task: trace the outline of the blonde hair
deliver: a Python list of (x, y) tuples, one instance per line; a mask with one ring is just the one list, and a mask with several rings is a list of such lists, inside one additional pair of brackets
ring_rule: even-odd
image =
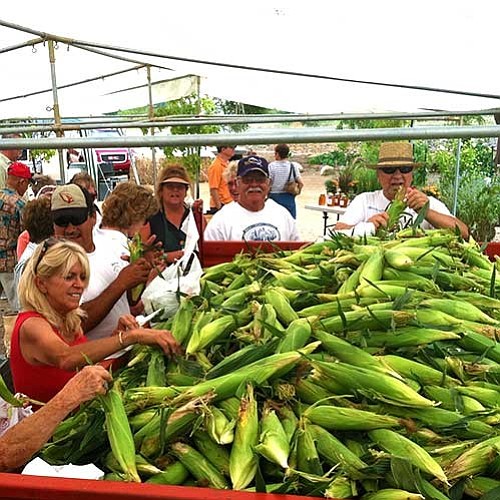
[(88, 258), (83, 248), (77, 244), (69, 241), (50, 238), (39, 245), (27, 263), (19, 283), (18, 293), (22, 309), (35, 311), (41, 314), (49, 323), (60, 331), (62, 335), (72, 336), (81, 330), (81, 321), (85, 313), (80, 307), (63, 316), (51, 306), (46, 296), (39, 288), (36, 283), (36, 278), (49, 278), (57, 275), (65, 277), (76, 263), (80, 264), (85, 275), (84, 288), (88, 285), (90, 272)]
[(223, 173), (224, 179), (227, 182), (231, 180), (232, 178), (236, 178), (237, 176), (238, 160), (233, 160), (228, 163), (228, 164), (226, 168)]

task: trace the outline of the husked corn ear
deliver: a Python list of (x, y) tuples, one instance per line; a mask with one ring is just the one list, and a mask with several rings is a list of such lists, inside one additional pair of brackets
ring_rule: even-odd
[(394, 456), (408, 460), (416, 467), (432, 475), (447, 484), (447, 477), (438, 463), (430, 456), (428, 452), (412, 441), (400, 434), (388, 429), (379, 429), (368, 432), (369, 437), (381, 448)]
[(371, 393), (374, 397), (391, 403), (396, 405), (412, 407), (425, 407), (434, 406), (433, 402), (423, 397), (403, 382), (393, 377), (380, 372), (360, 367), (356, 367), (342, 363), (327, 363), (316, 361), (311, 361), (311, 366), (318, 372), (323, 372), (326, 376), (331, 377), (337, 382), (343, 385), (349, 392), (358, 391), (366, 391)]
[(258, 445), (254, 449), (268, 460), (277, 464), (285, 469), (288, 468), (288, 458), (290, 451), (290, 444), (281, 422), (274, 411), (267, 406), (263, 410), (261, 420), (261, 431)]
[(311, 425), (310, 430), (315, 441), (318, 453), (327, 461), (329, 465), (334, 466), (340, 464), (341, 469), (347, 473), (351, 477), (355, 479), (363, 479), (367, 475), (361, 471), (367, 467), (367, 464), (363, 461), (338, 439), (322, 427), (317, 425)]
[(445, 469), (447, 477), (451, 480), (457, 479), (483, 473), (486, 469), (491, 461), (498, 453), (500, 445), (500, 436), (495, 436), (473, 446), (462, 454)]
[(308, 419), (313, 423), (330, 430), (351, 431), (363, 431), (384, 428), (398, 427), (401, 425), (398, 418), (392, 417), (388, 415), (383, 415), (363, 410), (333, 406), (312, 406), (303, 411), (303, 416)]
[(137, 482), (141, 482), (136, 466), (135, 447), (133, 437), (120, 393), (113, 387), (103, 396), (99, 397), (105, 413), (107, 433), (112, 452), (125, 476), (127, 481)]
[(171, 451), (174, 456), (176, 456), (201, 486), (206, 486), (218, 489), (228, 489), (228, 483), (222, 474), (200, 453), (189, 445), (179, 442), (177, 442), (171, 445)]
[(258, 442), (258, 430), (259, 426), (257, 410), (257, 403), (255, 399), (252, 386), (248, 384), (246, 395), (241, 400), (234, 440), (230, 454), (230, 462), (229, 466), (231, 482), (234, 490), (241, 490), (248, 486), (255, 476), (257, 469), (257, 460), (254, 449)]
[(146, 481), (146, 483), (158, 484), (171, 485), (180, 485), (184, 483), (189, 476), (189, 472), (185, 466), (179, 460), (170, 464), (161, 472), (153, 476)]
[(412, 493), (404, 490), (398, 489), (389, 489), (382, 489), (375, 492), (369, 493), (362, 496), (360, 500), (425, 500), (421, 494), (416, 493)]

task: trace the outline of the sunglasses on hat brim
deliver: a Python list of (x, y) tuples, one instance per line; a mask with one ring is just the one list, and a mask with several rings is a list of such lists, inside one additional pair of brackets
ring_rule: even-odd
[(412, 172), (414, 168), (413, 166), (402, 166), (398, 167), (394, 166), (395, 167), (379, 167), (379, 168), (383, 173), (388, 174), (394, 174), (398, 169), (400, 173), (405, 174)]

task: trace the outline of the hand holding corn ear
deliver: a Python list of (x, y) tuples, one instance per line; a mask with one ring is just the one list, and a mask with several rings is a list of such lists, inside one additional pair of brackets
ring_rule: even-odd
[[(130, 264), (133, 264), (143, 257), (144, 253), (144, 246), (139, 233), (136, 233), (133, 238), (129, 241), (128, 246), (130, 253)], [(138, 301), (145, 287), (145, 283), (140, 283), (132, 288), (131, 293), (131, 298), (134, 303)]]
[[(407, 204), (405, 200), (406, 196), (406, 192), (404, 186), (400, 186), (396, 192), (395, 197), (389, 205), (386, 211), (388, 218), (386, 227), (387, 231), (391, 231), (397, 228), (398, 222), (401, 216), (407, 208)], [(378, 230), (381, 228), (377, 228), (377, 235), (380, 231)]]

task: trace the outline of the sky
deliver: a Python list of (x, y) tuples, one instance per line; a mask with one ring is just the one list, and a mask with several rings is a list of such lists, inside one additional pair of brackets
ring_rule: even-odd
[[(500, 95), (497, 59), (498, 31), (496, 24), (500, 14), (500, 2), (492, 0), (422, 0), (418, 2), (390, 0), (308, 0), (257, 0), (246, 2), (219, 0), (143, 1), (89, 0), (82, 2), (24, 0), (3, 5), (0, 20), (76, 39), (148, 51), (177, 57), (351, 79), (434, 87)], [(239, 70), (129, 54), (128, 57), (151, 61), (174, 70), (152, 70), (153, 81), (193, 73), (202, 75), (202, 92), (220, 97), (288, 111), (318, 113), (381, 111), (412, 111), (420, 109), (482, 109), (499, 106), (499, 99), (487, 99), (359, 84), (334, 82), (330, 80)], [(51, 82), (47, 48), (39, 45), (35, 51), (30, 47), (0, 55), (4, 68), (8, 68), (9, 78), (2, 78), (0, 99), (50, 87)], [(125, 95), (122, 103), (108, 101), (101, 96), (121, 88), (146, 83), (145, 70), (60, 92), (61, 113), (65, 115), (111, 111), (108, 107), (131, 104), (132, 100)], [(56, 74), (59, 85), (131, 67), (132, 63), (113, 60), (60, 44), (56, 51)], [(50, 114), (51, 93), (40, 97), (0, 103), (0, 117)], [(32, 35), (0, 26), (0, 48), (31, 39)], [(144, 105), (148, 97), (144, 90)]]

